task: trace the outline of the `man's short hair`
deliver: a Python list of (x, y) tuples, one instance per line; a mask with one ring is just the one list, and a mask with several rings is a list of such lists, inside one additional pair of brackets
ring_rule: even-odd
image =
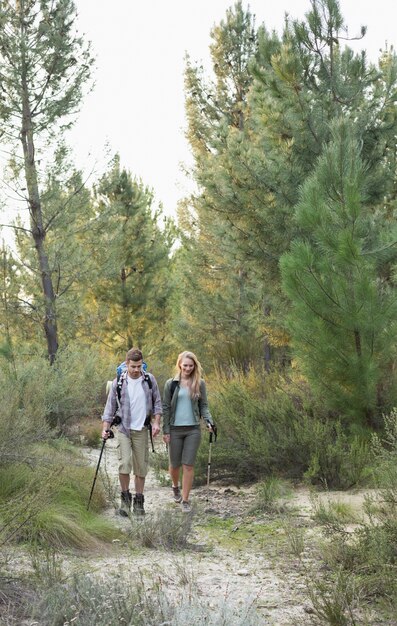
[(126, 354), (126, 361), (132, 361), (137, 362), (141, 360), (143, 360), (143, 355), (140, 349), (136, 348), (131, 348)]

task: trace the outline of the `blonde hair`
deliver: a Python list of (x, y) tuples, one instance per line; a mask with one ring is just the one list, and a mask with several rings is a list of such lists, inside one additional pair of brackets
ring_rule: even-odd
[(201, 365), (196, 356), (193, 352), (188, 351), (184, 351), (179, 354), (176, 362), (175, 371), (180, 381), (181, 375), (181, 363), (183, 359), (187, 358), (191, 359), (194, 363), (194, 368), (191, 375), (189, 379), (190, 397), (197, 400), (200, 396), (200, 383), (202, 379), (202, 369)]

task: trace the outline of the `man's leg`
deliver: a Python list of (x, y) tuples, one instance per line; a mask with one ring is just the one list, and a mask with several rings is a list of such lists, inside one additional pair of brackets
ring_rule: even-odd
[(121, 499), (119, 511), (119, 514), (125, 517), (129, 515), (132, 501), (132, 497), (129, 490), (130, 480), (130, 473), (132, 469), (131, 448), (131, 439), (122, 433), (118, 432), (117, 434), (119, 465), (119, 479), (121, 490)]
[(119, 479), (121, 490), (122, 491), (127, 491), (129, 490), (130, 480), (130, 474), (125, 474), (119, 473)]
[(146, 428), (141, 431), (131, 431), (132, 453), (132, 458), (134, 477), (135, 490), (136, 492), (133, 501), (133, 510), (136, 515), (145, 515), (144, 504), (144, 498), (143, 493), (145, 482), (145, 478), (147, 474), (149, 457), (148, 446), (148, 429)]
[(137, 494), (143, 494), (145, 482), (145, 477), (137, 476), (134, 477), (135, 486), (135, 490)]

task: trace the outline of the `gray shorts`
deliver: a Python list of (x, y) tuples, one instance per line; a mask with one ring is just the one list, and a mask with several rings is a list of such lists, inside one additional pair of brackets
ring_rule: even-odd
[(178, 426), (170, 428), (170, 433), (169, 455), (171, 467), (176, 468), (182, 465), (189, 465), (193, 466), (195, 463), (197, 452), (201, 439), (201, 431), (200, 426)]

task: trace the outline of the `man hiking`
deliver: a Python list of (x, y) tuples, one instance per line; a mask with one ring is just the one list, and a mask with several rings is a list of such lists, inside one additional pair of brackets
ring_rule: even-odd
[(145, 515), (143, 490), (148, 469), (148, 431), (151, 426), (152, 437), (157, 436), (160, 430), (160, 423), (162, 411), (161, 398), (157, 382), (153, 375), (143, 371), (143, 356), (141, 350), (132, 347), (126, 354), (126, 368), (119, 378), (113, 380), (102, 418), (103, 424), (102, 439), (108, 439), (110, 426), (116, 414), (120, 417), (121, 421), (118, 427), (117, 438), (119, 461), (119, 479), (121, 490), (121, 502), (119, 513), (123, 516), (128, 516), (131, 508), (132, 496), (129, 489), (130, 485), (130, 475), (133, 471), (135, 486), (135, 495), (133, 499), (133, 512), (137, 515)]

